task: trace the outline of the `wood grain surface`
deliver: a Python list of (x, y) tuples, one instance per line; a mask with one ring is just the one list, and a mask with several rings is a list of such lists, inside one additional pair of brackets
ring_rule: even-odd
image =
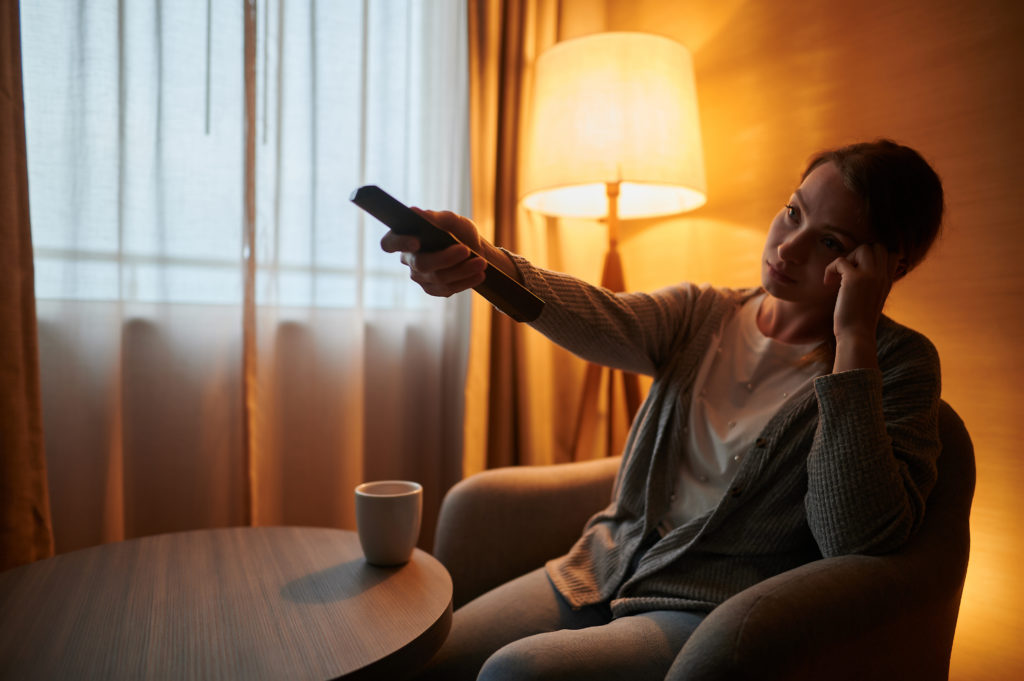
[(409, 563), (399, 568), (376, 568), (365, 563), (356, 534), (337, 529), (265, 527), (218, 529), (160, 535), (81, 550), (0, 573), (0, 679), (266, 679), (403, 678), (424, 663), (441, 645), (450, 627), (452, 583), (442, 564), (418, 549)]

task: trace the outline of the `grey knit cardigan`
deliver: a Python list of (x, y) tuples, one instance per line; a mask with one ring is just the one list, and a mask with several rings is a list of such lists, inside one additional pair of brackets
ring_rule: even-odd
[(720, 504), (702, 516), (669, 532), (641, 555), (639, 550), (669, 509), (685, 437), (693, 383), (703, 357), (727, 318), (760, 289), (738, 291), (682, 284), (651, 293), (613, 294), (568, 276), (536, 268), (519, 256), (512, 257), (527, 287), (548, 302), (533, 327), (583, 359), (654, 377), (653, 384), (630, 429), (610, 505), (589, 519), (582, 536), (568, 554), (546, 564), (547, 574), (572, 607), (608, 602), (615, 616), (660, 609), (708, 611), (734, 594), (766, 578), (822, 557), (851, 553), (885, 553), (901, 547), (920, 524), (937, 474), (940, 373), (938, 355), (927, 338), (882, 316), (877, 335), (880, 370), (861, 369), (817, 377), (813, 390), (788, 403), (772, 418), (750, 448)]

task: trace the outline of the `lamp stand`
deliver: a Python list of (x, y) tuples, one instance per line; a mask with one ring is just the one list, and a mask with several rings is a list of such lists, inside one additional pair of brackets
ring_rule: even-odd
[[(641, 403), (638, 375), (590, 363), (587, 367), (573, 441), (573, 460), (594, 459), (593, 453), (598, 419), (598, 398), (604, 372), (609, 373), (606, 384), (607, 396), (607, 415), (604, 434), (607, 456), (614, 456), (614, 418), (616, 411), (616, 378), (620, 379), (623, 387), (627, 422), (631, 423)], [(608, 248), (604, 261), (601, 282), (601, 286), (613, 292), (624, 292), (625, 287), (622, 263), (618, 248), (618, 209), (619, 181), (606, 183), (608, 206)]]

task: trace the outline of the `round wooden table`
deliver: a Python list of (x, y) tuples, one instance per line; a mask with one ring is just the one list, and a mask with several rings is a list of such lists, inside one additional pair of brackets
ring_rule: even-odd
[(418, 549), (409, 563), (397, 568), (377, 568), (366, 564), (355, 532), (325, 528), (262, 527), (214, 529), (153, 536), (80, 550), (0, 573), (0, 679), (399, 679), (413, 673), (437, 652), (451, 625), (452, 582), (442, 564)]

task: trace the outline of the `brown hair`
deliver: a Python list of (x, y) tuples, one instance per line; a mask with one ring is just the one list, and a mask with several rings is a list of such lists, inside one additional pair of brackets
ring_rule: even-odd
[(939, 234), (944, 208), (944, 194), (939, 177), (917, 151), (886, 139), (860, 143), (820, 152), (813, 156), (803, 174), (803, 180), (817, 167), (828, 162), (834, 163), (838, 169), (845, 185), (862, 200), (870, 227), (875, 237), (891, 251), (902, 253), (907, 272), (921, 262)]

